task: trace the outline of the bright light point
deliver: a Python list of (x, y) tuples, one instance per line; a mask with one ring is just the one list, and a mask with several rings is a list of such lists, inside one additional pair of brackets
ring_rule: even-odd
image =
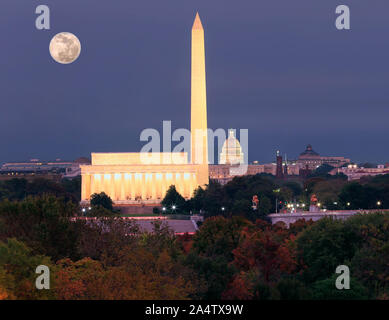
[(174, 206), (173, 204), (172, 209), (175, 210), (176, 208), (175, 204)]

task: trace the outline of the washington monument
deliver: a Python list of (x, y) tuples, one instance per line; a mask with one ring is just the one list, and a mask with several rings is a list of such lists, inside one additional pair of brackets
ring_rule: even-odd
[(208, 164), (207, 114), (206, 95), (206, 82), (205, 59), (204, 30), (198, 13), (197, 12), (192, 29), (191, 65), (191, 160), (192, 164), (198, 164), (202, 167), (199, 171), (198, 183), (203, 186), (203, 185), (208, 184), (209, 179)]

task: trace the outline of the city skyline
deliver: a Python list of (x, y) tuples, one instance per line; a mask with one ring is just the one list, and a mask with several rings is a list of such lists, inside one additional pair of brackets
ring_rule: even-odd
[[(387, 163), (389, 158), (389, 151), (382, 146), (387, 145), (388, 128), (385, 121), (389, 117), (387, 90), (389, 68), (384, 63), (389, 52), (389, 44), (384, 41), (386, 4), (377, 4), (374, 9), (365, 4), (353, 4), (352, 31), (343, 33), (334, 27), (335, 15), (333, 3), (310, 5), (309, 0), (292, 4), (243, 2), (236, 13), (236, 4), (229, 1), (223, 3), (222, 12), (200, 0), (195, 6), (174, 1), (162, 5), (156, 2), (152, 9), (140, 3), (130, 4), (120, 1), (109, 7), (113, 13), (104, 24), (100, 22), (105, 15), (106, 6), (96, 4), (93, 17), (88, 15), (89, 0), (83, 6), (74, 1), (51, 4), (53, 22), (50, 31), (34, 30), (31, 17), (35, 4), (5, 3), (3, 10), (5, 18), (1, 22), (0, 36), (6, 39), (9, 48), (0, 53), (0, 62), (4, 70), (0, 77), (2, 109), (3, 116), (0, 120), (0, 162), (25, 160), (33, 158), (48, 159), (74, 159), (80, 156), (87, 156), (93, 151), (114, 151), (140, 150), (143, 143), (139, 141), (140, 132), (146, 127), (161, 129), (163, 120), (172, 120), (173, 128), (191, 127), (185, 112), (190, 104), (189, 35), (194, 14), (198, 10), (207, 26), (206, 53), (209, 117), (209, 128), (249, 128), (249, 161), (273, 162), (276, 149), (294, 159), (310, 144), (322, 155), (349, 157), (356, 162)], [(49, 38), (61, 31), (74, 32), (83, 44), (83, 51), (78, 61), (68, 66), (57, 65), (50, 57), (48, 51)], [(12, 37), (6, 29), (13, 28)], [(88, 17), (89, 24), (82, 23)]]

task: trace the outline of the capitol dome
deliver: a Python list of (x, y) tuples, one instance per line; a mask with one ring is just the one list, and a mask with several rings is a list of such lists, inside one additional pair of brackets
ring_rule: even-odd
[(239, 142), (235, 136), (235, 133), (233, 129), (229, 130), (229, 135), (228, 137), (225, 141), (223, 145), (219, 163), (222, 164), (231, 164), (229, 165), (245, 163), (244, 162), (244, 154), (243, 154), (241, 146)]

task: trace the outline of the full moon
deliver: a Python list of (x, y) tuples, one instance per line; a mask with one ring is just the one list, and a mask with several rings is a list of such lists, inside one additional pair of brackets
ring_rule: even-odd
[(79, 57), (81, 50), (81, 44), (78, 38), (74, 34), (66, 32), (62, 32), (55, 35), (52, 39), (49, 47), (50, 53), (53, 59), (57, 62), (63, 64), (69, 64), (75, 61)]

